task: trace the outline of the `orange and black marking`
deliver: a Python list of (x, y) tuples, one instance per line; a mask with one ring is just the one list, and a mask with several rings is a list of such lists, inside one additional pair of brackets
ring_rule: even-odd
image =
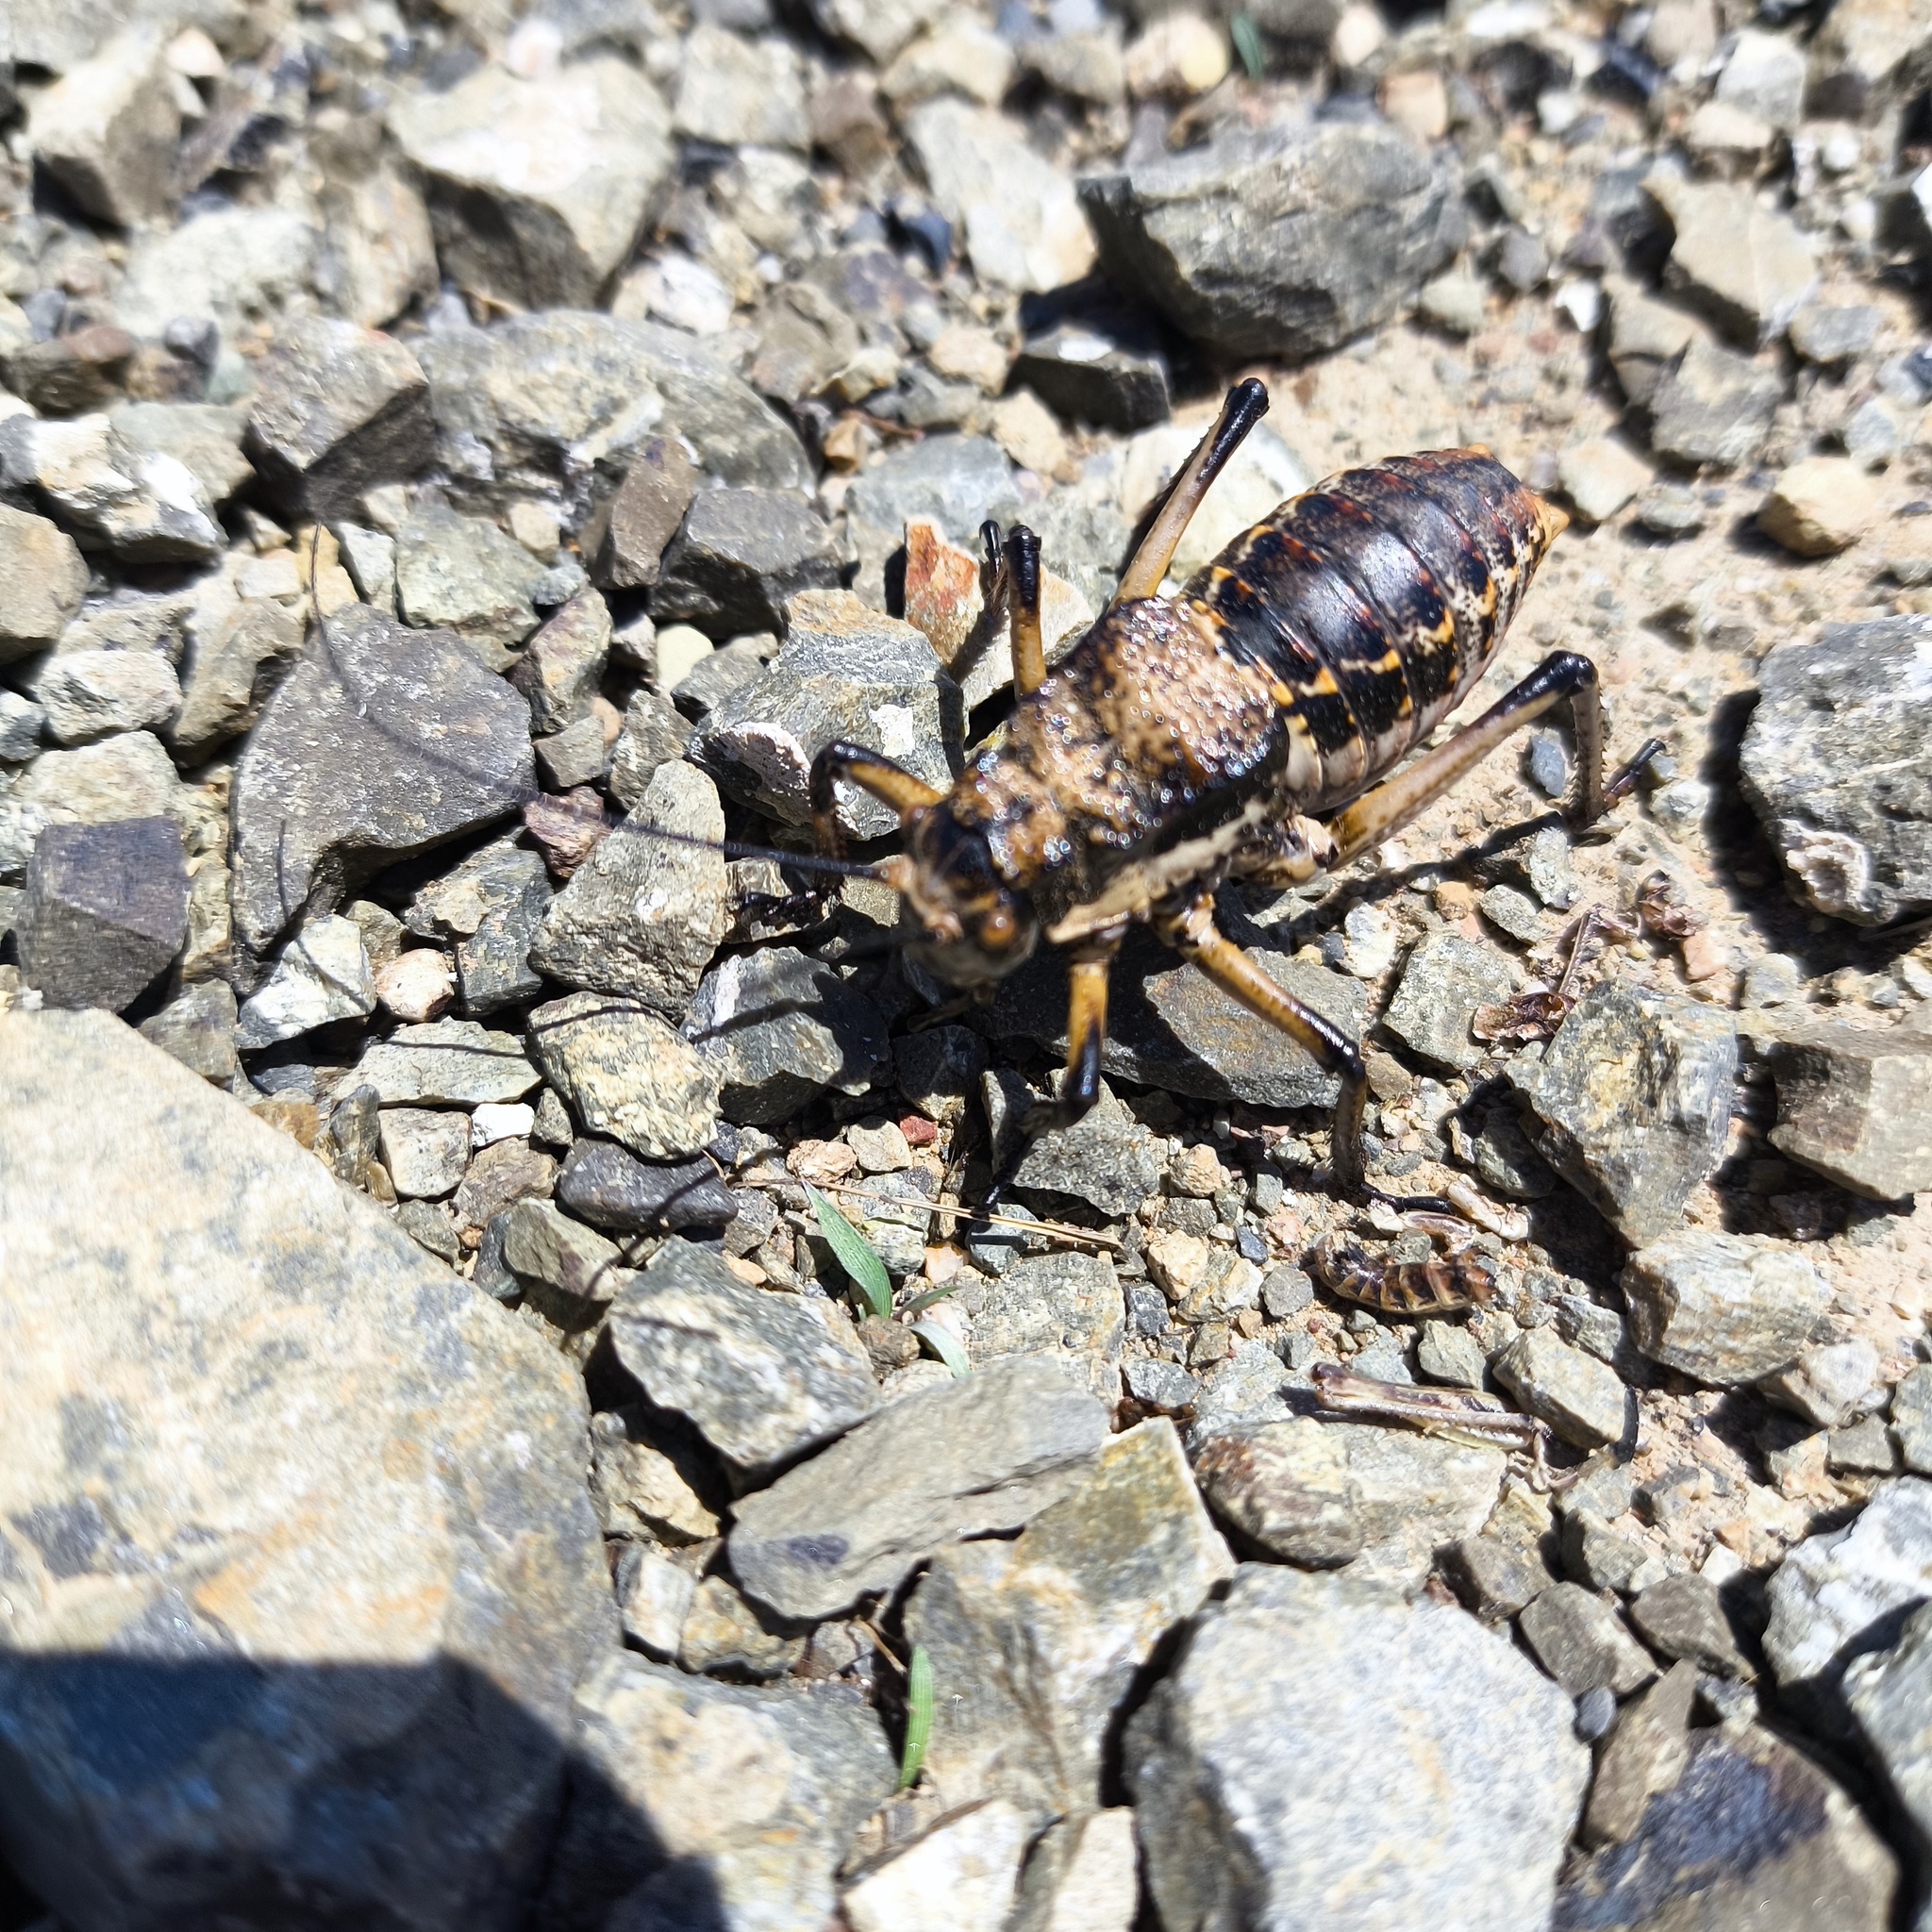
[(1487, 1302), (1495, 1291), (1495, 1267), (1485, 1255), (1471, 1249), (1412, 1260), (1398, 1260), (1370, 1253), (1343, 1237), (1328, 1236), (1318, 1241), (1310, 1257), (1316, 1278), (1333, 1294), (1398, 1318), (1422, 1319), (1459, 1312)]

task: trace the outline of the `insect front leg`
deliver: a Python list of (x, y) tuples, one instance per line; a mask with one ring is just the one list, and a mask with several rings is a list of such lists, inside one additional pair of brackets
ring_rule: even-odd
[(845, 741), (833, 741), (815, 757), (809, 776), (808, 801), (818, 848), (825, 857), (844, 858), (847, 844), (836, 816), (836, 782), (842, 778), (855, 783), (904, 818), (911, 812), (937, 801), (943, 794), (879, 752)]
[(1377, 1199), (1400, 1208), (1449, 1212), (1449, 1205), (1433, 1196), (1396, 1197), (1368, 1184), (1363, 1139), (1367, 1089), (1366, 1073), (1358, 1046), (1328, 1019), (1294, 996), (1257, 967), (1215, 925), (1210, 893), (1203, 891), (1180, 910), (1158, 913), (1151, 924), (1158, 935), (1238, 1002), (1296, 1041), (1339, 1080), (1339, 1091), (1332, 1119), (1330, 1162), (1337, 1190), (1349, 1196)]
[(1326, 823), (1337, 845), (1332, 864), (1341, 865), (1389, 838), (1453, 787), (1509, 736), (1563, 702), (1571, 708), (1578, 768), (1563, 814), (1574, 829), (1589, 827), (1629, 791), (1641, 772), (1664, 748), (1661, 740), (1648, 739), (1625, 765), (1607, 777), (1596, 667), (1591, 659), (1574, 652), (1557, 652), (1550, 656), (1483, 715), (1390, 780), (1371, 790)]

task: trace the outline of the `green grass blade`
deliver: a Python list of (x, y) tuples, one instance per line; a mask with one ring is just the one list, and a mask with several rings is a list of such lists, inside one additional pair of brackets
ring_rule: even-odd
[(936, 1357), (946, 1365), (956, 1378), (964, 1378), (970, 1374), (970, 1364), (958, 1340), (949, 1329), (936, 1322), (917, 1321), (908, 1324), (911, 1331), (929, 1346)]
[(919, 1316), (927, 1308), (953, 1294), (956, 1291), (957, 1284), (947, 1284), (921, 1293), (908, 1302), (901, 1311), (902, 1318), (909, 1322)]
[(1259, 80), (1265, 72), (1265, 53), (1259, 31), (1253, 18), (1244, 11), (1234, 15), (1230, 23), (1230, 37), (1235, 50), (1250, 78)]
[(824, 1237), (871, 1313), (882, 1320), (891, 1316), (891, 1289), (889, 1275), (882, 1261), (861, 1234), (831, 1201), (808, 1185), (807, 1190)]
[(929, 1740), (934, 1709), (933, 1679), (929, 1656), (924, 1645), (914, 1645), (908, 1664), (906, 1693), (907, 1720), (898, 1787), (901, 1791), (910, 1789), (917, 1779)]

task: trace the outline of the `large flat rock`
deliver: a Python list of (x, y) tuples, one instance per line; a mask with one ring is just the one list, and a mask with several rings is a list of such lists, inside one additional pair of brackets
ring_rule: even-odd
[(105, 1014), (0, 1014), (0, 1841), (25, 1877), (75, 1932), (223, 1925), (241, 1932), (321, 1924), (411, 1928), (514, 1927), (540, 1880), (563, 1789), (571, 1693), (580, 1672), (616, 1629), (596, 1521), (587, 1495), (585, 1399), (565, 1360), (409, 1241), (298, 1146)]

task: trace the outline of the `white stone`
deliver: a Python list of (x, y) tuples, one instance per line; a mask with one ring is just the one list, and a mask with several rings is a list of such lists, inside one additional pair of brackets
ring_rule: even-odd
[(375, 1008), (375, 991), (359, 927), (344, 917), (327, 916), (312, 921), (286, 943), (268, 980), (241, 1007), (236, 1042), (243, 1049), (265, 1046), (341, 1019), (366, 1016)]
[(844, 1892), (841, 1907), (853, 1932), (1001, 1932), (1012, 1904), (1028, 1832), (1027, 1822), (1016, 1807), (996, 1798), (943, 1819)]
[(470, 1138), (473, 1151), (504, 1140), (529, 1138), (535, 1128), (536, 1110), (529, 1103), (516, 1102), (505, 1103), (491, 1102), (479, 1105), (470, 1116)]

